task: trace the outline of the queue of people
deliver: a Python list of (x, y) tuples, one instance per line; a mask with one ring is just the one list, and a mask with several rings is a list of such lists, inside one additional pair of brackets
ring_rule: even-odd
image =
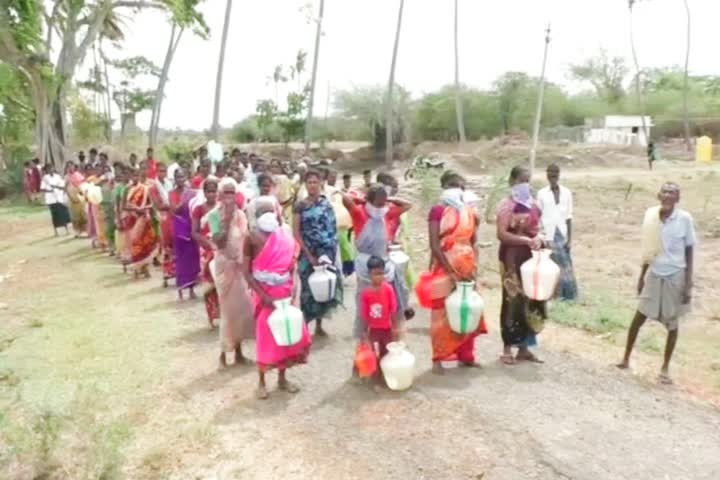
[[(442, 375), (444, 362), (457, 361), (459, 365), (476, 368), (475, 339), (489, 331), (484, 317), (479, 319), (476, 330), (460, 334), (449, 326), (446, 302), (459, 282), (475, 282), (479, 275), (478, 197), (467, 190), (464, 177), (455, 171), (445, 171), (439, 180), (442, 192), (427, 216), (430, 258), (426, 272), (418, 279), (411, 267), (395, 265), (388, 253), (407, 244), (407, 217), (414, 205), (399, 196), (399, 183), (390, 173), (363, 172), (363, 183), (355, 188), (350, 173), (342, 175), (342, 186), (337, 185), (338, 174), (327, 167), (309, 168), (307, 160), (295, 163), (267, 160), (235, 149), (227, 159), (215, 165), (202, 156), (194, 162), (177, 159), (169, 166), (157, 161), (149, 148), (145, 161), (109, 164), (107, 156), (92, 150), (90, 162), (68, 163), (64, 178), (47, 165), (40, 183), (56, 230), (71, 223), (75, 236), (88, 236), (92, 247), (108, 254), (136, 279), (151, 277), (151, 265), (161, 268), (164, 287), (174, 281), (179, 301), (202, 297), (209, 327), (219, 329), (219, 364), (222, 369), (229, 364), (228, 354), (234, 354), (234, 363), (247, 363), (242, 342), (255, 340), (258, 375), (257, 398), (267, 399), (266, 372), (278, 370), (278, 387), (294, 394), (299, 388), (285, 377), (288, 368), (307, 362), (313, 337), (327, 337), (324, 323), (338, 306), (347, 305), (343, 277), (356, 277), (354, 336), (359, 345), (371, 345), (379, 359), (387, 353), (387, 345), (403, 335), (403, 324), (416, 316), (411, 300), (412, 289), (428, 281), (429, 301), (433, 372)], [(571, 256), (573, 193), (559, 183), (560, 169), (552, 164), (547, 170), (548, 186), (533, 197), (528, 169), (515, 166), (509, 174), (510, 195), (498, 204), (496, 219), (502, 294), (499, 326), (503, 343), (501, 363), (543, 362), (532, 350), (548, 316), (547, 303), (530, 299), (523, 291), (520, 269), (536, 249), (549, 249), (561, 272), (556, 298), (561, 301), (576, 300), (578, 293)], [(690, 214), (675, 208), (680, 196), (677, 184), (665, 184), (660, 195), (661, 205), (655, 214), (656, 243), (644, 260), (640, 286), (641, 303), (630, 331), (626, 355), (619, 367), (627, 368), (637, 332), (647, 318), (658, 319), (668, 327), (669, 335), (661, 381), (670, 382), (669, 363), (677, 337), (677, 325), (690, 301), (695, 235)], [(278, 346), (267, 324), (278, 300), (289, 299), (302, 311), (305, 321), (300, 341), (288, 346)], [(318, 268), (330, 269), (339, 278), (327, 301), (317, 301), (308, 282)], [(314, 322), (313, 336), (307, 325)]]

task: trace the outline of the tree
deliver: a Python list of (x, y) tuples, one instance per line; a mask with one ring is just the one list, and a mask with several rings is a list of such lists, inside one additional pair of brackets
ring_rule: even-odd
[(207, 38), (209, 31), (202, 14), (198, 11), (198, 7), (202, 0), (164, 0), (170, 13), (172, 26), (170, 37), (161, 73), (158, 79), (158, 85), (155, 98), (148, 135), (149, 145), (153, 149), (157, 141), (162, 103), (164, 98), (164, 90), (168, 80), (171, 65), (183, 33), (188, 28), (192, 29), (194, 33), (202, 38)]
[(387, 90), (387, 98), (385, 104), (386, 112), (385, 110), (386, 146), (386, 163), (390, 166), (393, 162), (393, 142), (393, 90), (395, 83), (395, 72), (402, 22), (404, 4), (404, 0), (400, 0), (398, 12), (397, 26), (395, 36), (389, 79)]
[(316, 21), (317, 25), (314, 51), (313, 68), (310, 85), (307, 118), (305, 126), (305, 148), (306, 152), (309, 152), (312, 134), (312, 122), (315, 97), (317, 74), (319, 60), (320, 42), (322, 34), (322, 23), (324, 15), (324, 0), (320, 0), (319, 11)]
[(217, 72), (216, 83), (214, 108), (213, 119), (211, 134), (213, 140), (217, 141), (219, 132), (219, 117), (221, 96), (222, 84), (222, 79), (226, 46), (228, 33), (231, 14), (232, 0), (227, 0), (226, 5), (220, 53)]
[(635, 79), (636, 99), (641, 119), (643, 133), (645, 140), (649, 142), (649, 138), (648, 131), (645, 119), (645, 108), (642, 85), (642, 72), (639, 63), (634, 39), (633, 10), (635, 4), (641, 0), (628, 0), (630, 32), (630, 41), (633, 60), (635, 67)]
[(454, 5), (454, 45), (455, 67), (455, 95), (456, 111), (457, 125), (459, 140), (462, 144), (466, 142), (466, 134), (465, 130), (461, 89), (459, 74), (459, 62), (458, 27), (458, 0), (455, 0)]
[(269, 141), (268, 128), (275, 123), (278, 112), (278, 107), (273, 100), (266, 99), (258, 101), (256, 107), (256, 113), (257, 115), (256, 120), (257, 126), (260, 131), (260, 139), (262, 140)]
[(587, 82), (591, 84), (595, 90), (597, 95), (608, 103), (614, 105), (618, 105), (625, 96), (624, 83), (629, 71), (625, 61), (622, 57), (617, 57), (609, 58), (607, 52), (602, 48), (597, 55), (588, 59), (582, 63), (570, 66), (570, 73), (572, 77), (581, 82)]
[(499, 115), (502, 121), (503, 133), (507, 134), (513, 129), (517, 111), (521, 108), (521, 103), (527, 99), (527, 92), (531, 86), (531, 81), (527, 74), (520, 72), (507, 72), (494, 82), (494, 92), (497, 98)]
[(157, 79), (160, 75), (161, 71), (159, 67), (145, 57), (141, 56), (136, 56), (117, 61), (107, 60), (110, 65), (121, 74), (122, 78), (119, 88), (114, 89), (112, 97), (119, 109), (121, 116), (121, 136), (125, 136), (135, 125), (135, 117), (137, 113), (152, 108), (155, 103), (156, 92), (154, 89), (150, 90), (140, 88), (137, 84), (146, 78)]
[[(108, 18), (120, 9), (131, 9), (136, 12), (145, 8), (166, 9), (183, 0), (81, 0), (46, 2), (39, 0), (25, 0), (0, 3), (0, 59), (14, 67), (27, 79), (32, 99), (36, 125), (36, 141), (39, 159), (44, 162), (53, 162), (61, 168), (68, 153), (66, 149), (66, 100), (78, 67), (107, 25)], [(53, 45), (58, 46), (57, 52), (53, 51)]]
[(683, 84), (683, 108), (684, 138), (687, 151), (690, 153), (692, 150), (690, 139), (690, 127), (688, 107), (689, 83), (688, 74), (689, 76), (689, 63), (691, 47), (691, 15), (688, 0), (684, 0), (684, 5), (686, 13), (687, 24), (686, 33), (686, 49)]

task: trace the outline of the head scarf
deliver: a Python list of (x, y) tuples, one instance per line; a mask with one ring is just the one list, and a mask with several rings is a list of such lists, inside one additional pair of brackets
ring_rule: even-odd
[(272, 233), (279, 228), (279, 222), (276, 213), (272, 212), (266, 212), (257, 218), (256, 224), (258, 229), (265, 233)]
[(225, 187), (232, 185), (234, 190), (237, 191), (238, 186), (236, 181), (231, 177), (223, 177), (223, 179), (219, 182), (218, 189), (219, 192), (223, 192), (225, 189)]
[(441, 199), (443, 203), (451, 207), (460, 212), (464, 210), (465, 206), (465, 192), (460, 188), (451, 188), (443, 191), (441, 195)]
[(512, 198), (515, 202), (528, 208), (532, 208), (533, 204), (531, 192), (529, 183), (520, 183), (511, 187), (511, 194)]

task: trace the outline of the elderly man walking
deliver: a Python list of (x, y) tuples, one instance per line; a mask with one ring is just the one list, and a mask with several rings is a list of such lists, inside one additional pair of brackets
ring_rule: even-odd
[(692, 289), (694, 249), (696, 242), (696, 235), (692, 216), (687, 212), (676, 207), (680, 199), (680, 187), (673, 183), (666, 183), (662, 187), (658, 196), (660, 206), (649, 209), (646, 214), (643, 229), (643, 264), (637, 288), (639, 295), (639, 305), (629, 331), (624, 358), (618, 367), (626, 370), (629, 366), (630, 356), (639, 331), (647, 318), (661, 322), (668, 331), (663, 365), (658, 379), (661, 384), (672, 384), (669, 372), (669, 364), (677, 341), (680, 318), (689, 311)]

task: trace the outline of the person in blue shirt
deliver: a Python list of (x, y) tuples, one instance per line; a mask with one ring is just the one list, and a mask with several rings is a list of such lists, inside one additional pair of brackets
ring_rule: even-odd
[(693, 219), (689, 213), (676, 207), (680, 197), (680, 187), (674, 183), (664, 183), (658, 195), (660, 203), (659, 213), (660, 219), (659, 232), (660, 238), (659, 247), (654, 259), (644, 261), (638, 283), (639, 305), (629, 330), (624, 358), (617, 366), (622, 369), (629, 368), (630, 357), (639, 331), (646, 319), (656, 320), (663, 324), (668, 331), (663, 365), (658, 379), (661, 384), (672, 384), (669, 372), (669, 365), (678, 337), (679, 319), (689, 311), (692, 296), (694, 248), (697, 242)]

